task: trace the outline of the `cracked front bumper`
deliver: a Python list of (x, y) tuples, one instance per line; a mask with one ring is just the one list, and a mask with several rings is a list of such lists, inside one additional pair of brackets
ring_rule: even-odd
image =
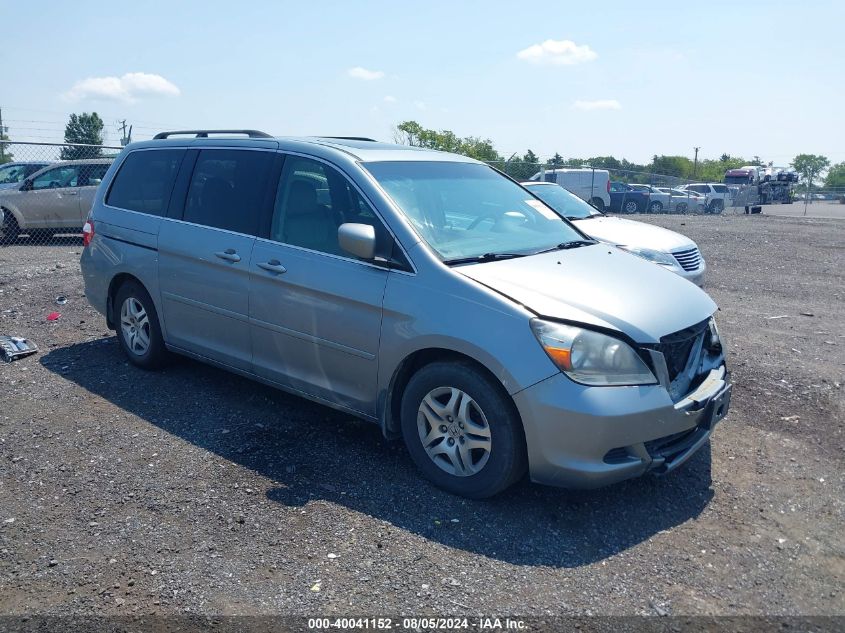
[(560, 373), (516, 394), (514, 398), (524, 423), (531, 479), (538, 483), (573, 488), (596, 488), (653, 471), (659, 474), (670, 472), (686, 461), (707, 442), (715, 425), (727, 414), (730, 403), (731, 388), (727, 368), (723, 365), (712, 370), (696, 389), (678, 402), (672, 402), (667, 391), (660, 385), (621, 387), (592, 387), (576, 384)]

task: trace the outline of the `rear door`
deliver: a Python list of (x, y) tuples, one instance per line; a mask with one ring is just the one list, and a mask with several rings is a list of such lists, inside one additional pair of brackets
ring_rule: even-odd
[(345, 254), (338, 245), (337, 231), (340, 224), (346, 222), (371, 224), (376, 230), (378, 255), (389, 255), (394, 242), (387, 229), (354, 185), (337, 168), (317, 160), (291, 155), (286, 157), (266, 238), (257, 239), (251, 262), (252, 282), (249, 305), (255, 370), (259, 375), (310, 395), (371, 415), (376, 412), (377, 361), (384, 291), (388, 270)]
[(252, 356), (248, 315), (250, 277), (249, 264), (264, 208), (270, 204), (272, 193), (269, 183), (278, 155), (272, 151), (228, 148), (190, 150), (182, 165), (168, 215), (163, 221), (159, 233), (159, 285), (167, 340), (170, 344), (212, 360), (245, 371), (252, 371)]
[(31, 190), (25, 191), (20, 204), (20, 208), (28, 228), (81, 228), (83, 223), (79, 223), (79, 194), (78, 179), (80, 172), (80, 165), (62, 165), (46, 171), (33, 179)]

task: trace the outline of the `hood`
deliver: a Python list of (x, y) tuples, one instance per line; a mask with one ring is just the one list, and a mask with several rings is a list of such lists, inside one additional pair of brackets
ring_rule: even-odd
[(591, 219), (576, 220), (572, 221), (579, 230), (603, 242), (615, 245), (631, 246), (649, 248), (666, 252), (686, 248), (694, 247), (695, 243), (688, 237), (670, 230), (644, 223), (621, 218), (606, 216), (599, 216)]
[(677, 275), (642, 259), (610, 246), (598, 244), (590, 246), (512, 259), (458, 266), (454, 270), (510, 298), (540, 316), (592, 325), (622, 332), (639, 343), (657, 343), (661, 337), (698, 323), (713, 314), (717, 306), (704, 291)]

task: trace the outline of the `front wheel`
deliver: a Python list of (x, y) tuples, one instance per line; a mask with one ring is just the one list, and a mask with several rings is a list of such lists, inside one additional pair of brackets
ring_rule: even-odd
[(678, 203), (676, 206), (676, 211), (681, 214), (686, 214), (688, 210), (688, 206), (687, 203)]
[(520, 420), (512, 402), (504, 391), (470, 364), (439, 362), (424, 366), (411, 378), (402, 397), (401, 420), (403, 437), (412, 459), (425, 477), (438, 486), (454, 494), (476, 499), (493, 496), (518, 480), (526, 470), (525, 442)]
[(711, 213), (718, 214), (722, 213), (724, 206), (724, 201), (717, 199), (718, 200), (713, 200), (710, 204), (709, 210)]
[(628, 200), (623, 204), (622, 209), (625, 213), (635, 213), (639, 212), (639, 206), (637, 202), (633, 200)]
[(120, 345), (130, 362), (139, 367), (150, 370), (159, 368), (165, 365), (168, 358), (155, 307), (147, 291), (138, 282), (128, 281), (121, 286), (114, 299), (114, 308), (117, 312), (117, 335)]
[(650, 213), (661, 213), (663, 209), (663, 204), (659, 201), (652, 201), (649, 206), (648, 209)]

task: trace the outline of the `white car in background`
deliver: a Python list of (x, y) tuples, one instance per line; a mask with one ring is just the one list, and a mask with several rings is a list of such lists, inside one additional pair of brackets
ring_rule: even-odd
[(706, 206), (706, 197), (696, 192), (664, 187), (656, 187), (657, 190), (670, 196), (669, 210), (678, 213), (685, 213), (703, 211)]
[(565, 189), (553, 183), (538, 181), (521, 182), (524, 187), (557, 213), (568, 220), (582, 232), (600, 241), (620, 248), (673, 272), (699, 286), (704, 287), (706, 264), (695, 242), (682, 234), (641, 222), (605, 215)]
[(580, 168), (558, 168), (538, 172), (531, 177), (530, 181), (543, 181), (556, 184), (564, 188), (601, 211), (609, 208), (611, 204), (610, 190), (611, 186), (609, 171), (604, 169)]
[(666, 193), (659, 188), (646, 184), (633, 184), (629, 183), (629, 186), (637, 190), (645, 192), (650, 194), (647, 212), (654, 213), (669, 212), (671, 204), (671, 198), (670, 194)]
[(693, 183), (679, 186), (678, 189), (684, 191), (690, 191), (702, 194), (706, 199), (706, 204), (705, 211), (712, 213), (721, 213), (725, 208), (731, 204), (731, 193), (727, 185), (720, 183)]

